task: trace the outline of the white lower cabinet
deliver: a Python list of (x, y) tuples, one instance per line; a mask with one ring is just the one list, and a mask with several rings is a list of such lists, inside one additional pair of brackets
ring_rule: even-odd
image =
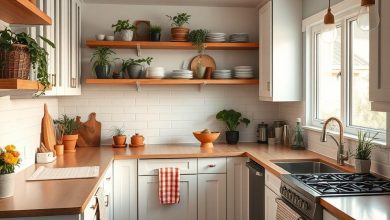
[(226, 207), (227, 203), (226, 196), (226, 174), (198, 174), (198, 220), (226, 220)]
[(159, 185), (158, 176), (138, 176), (138, 202), (139, 220), (154, 220), (159, 219), (168, 220), (197, 220), (197, 175), (180, 175), (180, 202), (177, 204), (162, 205), (159, 201)]
[(265, 219), (270, 220), (276, 220), (276, 215), (277, 205), (275, 200), (279, 196), (266, 186), (265, 187)]

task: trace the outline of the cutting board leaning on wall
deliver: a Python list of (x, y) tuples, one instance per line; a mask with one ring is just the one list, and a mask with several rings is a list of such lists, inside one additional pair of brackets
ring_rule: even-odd
[(80, 127), (77, 132), (79, 135), (77, 142), (77, 147), (98, 147), (100, 146), (101, 134), (101, 122), (97, 121), (96, 118), (96, 113), (94, 112), (89, 115), (89, 119), (85, 122), (81, 122), (81, 117), (77, 115), (76, 119), (77, 123), (79, 123)]

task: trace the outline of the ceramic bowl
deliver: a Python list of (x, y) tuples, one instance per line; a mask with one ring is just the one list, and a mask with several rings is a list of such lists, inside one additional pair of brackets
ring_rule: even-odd
[(104, 40), (105, 39), (105, 35), (103, 34), (99, 34), (97, 35), (96, 36), (96, 40)]
[(194, 131), (193, 134), (197, 140), (201, 142), (201, 143), (200, 147), (205, 148), (213, 148), (213, 142), (219, 137), (220, 133), (220, 132), (202, 133), (200, 132), (202, 131)]
[(114, 41), (114, 36), (107, 36), (106, 35), (105, 40), (110, 41)]

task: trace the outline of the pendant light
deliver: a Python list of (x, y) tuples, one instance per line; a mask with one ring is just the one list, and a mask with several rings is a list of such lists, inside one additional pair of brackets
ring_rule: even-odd
[(364, 31), (370, 31), (378, 27), (380, 22), (380, 20), (378, 8), (375, 4), (375, 0), (361, 0), (361, 5), (357, 19), (357, 23), (360, 29)]
[(321, 28), (321, 38), (325, 41), (330, 43), (331, 42), (335, 41), (337, 36), (337, 32), (334, 15), (332, 14), (330, 4), (330, 0), (328, 2), (328, 8), (327, 12), (324, 17), (324, 23)]

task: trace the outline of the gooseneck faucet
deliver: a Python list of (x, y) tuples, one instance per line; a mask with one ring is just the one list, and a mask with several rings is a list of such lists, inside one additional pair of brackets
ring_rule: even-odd
[(345, 154), (344, 149), (344, 128), (343, 123), (339, 119), (335, 117), (331, 117), (325, 121), (322, 130), (322, 132), (320, 141), (322, 142), (326, 142), (327, 140), (327, 129), (326, 131), (328, 124), (332, 121), (336, 121), (339, 126), (339, 142), (334, 136), (330, 135), (329, 135), (336, 143), (338, 147), (337, 156), (337, 163), (340, 165), (345, 165), (344, 161), (347, 161), (348, 159), (348, 154)]

